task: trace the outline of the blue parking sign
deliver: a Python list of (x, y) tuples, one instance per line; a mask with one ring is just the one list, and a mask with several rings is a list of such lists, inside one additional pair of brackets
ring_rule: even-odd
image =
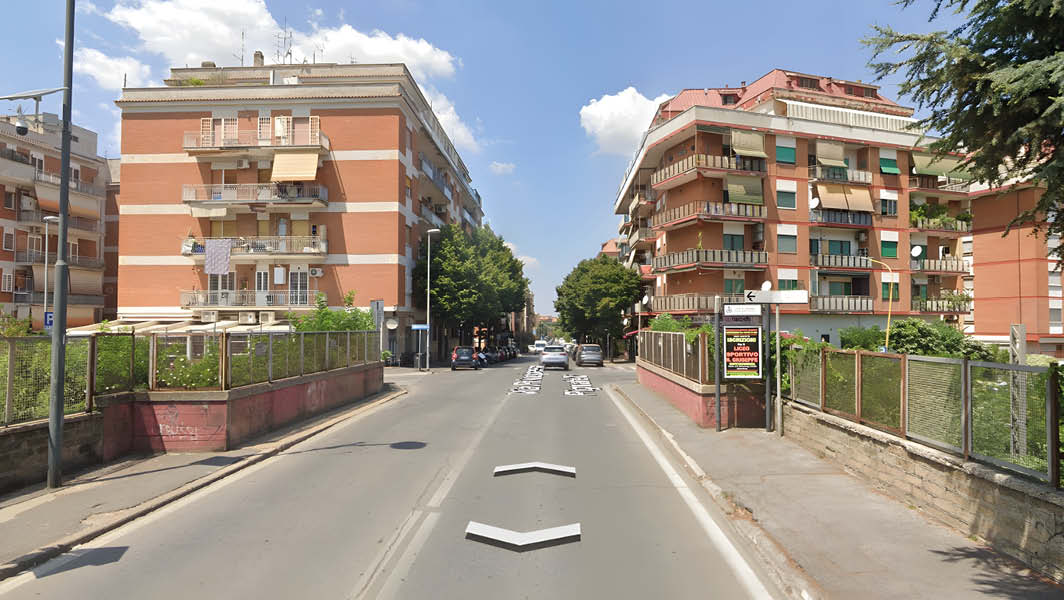
[(50, 311), (45, 312), (44, 319), (44, 327), (50, 330), (53, 326), (54, 320), (54, 313)]

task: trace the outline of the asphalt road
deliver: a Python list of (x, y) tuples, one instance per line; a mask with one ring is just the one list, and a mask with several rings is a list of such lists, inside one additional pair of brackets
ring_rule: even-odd
[[(731, 541), (716, 524), (722, 522), (695, 484), (654, 445), (625, 405), (600, 389), (588, 395), (565, 395), (570, 385), (562, 371), (548, 370), (537, 393), (507, 393), (534, 360), (526, 357), (482, 370), (399, 376), (394, 379), (411, 391), (404, 397), (341, 425), (19, 577), (0, 584), (0, 598), (226, 597), (231, 598), (740, 598), (769, 597), (740, 543)], [(465, 537), (469, 521), (520, 532), (580, 523), (580, 540), (521, 551)], [(537, 471), (493, 477), (495, 466), (535, 461), (575, 467), (575, 478)], [(587, 374), (593, 387), (635, 377), (631, 371), (612, 368), (575, 368), (567, 374)]]

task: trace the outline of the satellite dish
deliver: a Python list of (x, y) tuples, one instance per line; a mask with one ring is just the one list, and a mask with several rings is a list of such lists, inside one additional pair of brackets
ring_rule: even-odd
[(623, 321), (623, 323), (625, 326), (629, 325), (630, 321), (630, 319), (629, 318), (625, 318)]
[(809, 206), (814, 209), (818, 207), (820, 203), (820, 199), (815, 197), (811, 197), (809, 201)]
[(386, 327), (390, 330), (394, 330), (398, 328), (399, 324), (397, 320), (393, 318), (389, 318), (385, 323)]
[(649, 295), (644, 295), (642, 299), (642, 303), (644, 304), (648, 304), (650, 299)]
[(913, 246), (910, 253), (913, 258), (919, 258), (919, 257), (922, 253), (922, 247), (920, 246)]
[(771, 281), (767, 280), (761, 284), (760, 289), (763, 291), (767, 291), (771, 290), (772, 286), (772, 285)]

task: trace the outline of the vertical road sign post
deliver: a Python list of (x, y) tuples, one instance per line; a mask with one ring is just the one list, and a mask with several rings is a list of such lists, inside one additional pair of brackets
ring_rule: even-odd
[[(782, 421), (782, 361), (780, 336), (781, 332), (779, 304), (808, 304), (809, 300), (808, 290), (744, 290), (744, 298), (748, 304), (775, 304), (776, 364), (776, 399), (775, 406), (771, 406), (770, 382), (771, 376), (766, 377), (766, 393), (765, 397), (766, 409), (766, 431), (772, 431), (772, 411), (775, 410), (775, 422), (777, 433), (781, 436), (783, 432)], [(765, 347), (765, 354), (769, 354), (768, 341), (766, 338)], [(769, 320), (769, 314), (765, 314), (764, 319)]]

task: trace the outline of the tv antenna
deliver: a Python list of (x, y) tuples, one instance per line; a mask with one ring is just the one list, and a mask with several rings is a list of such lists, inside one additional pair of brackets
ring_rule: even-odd
[(242, 28), (241, 31), (241, 38), (240, 51), (238, 56), (235, 52), (232, 56), (240, 61), (240, 65), (241, 67), (245, 66), (245, 51), (246, 53), (245, 43), (246, 29)]
[(282, 31), (276, 34), (276, 62), (286, 64), (290, 63), (292, 56), (292, 45), (293, 35), (287, 26), (287, 18), (285, 18)]

